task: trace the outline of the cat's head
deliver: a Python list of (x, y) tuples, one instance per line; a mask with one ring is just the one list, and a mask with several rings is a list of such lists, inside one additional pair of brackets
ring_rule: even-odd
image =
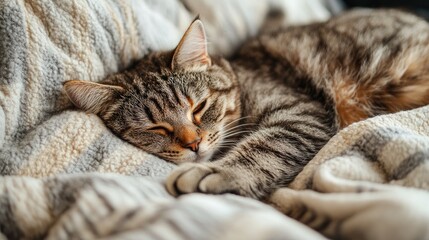
[(175, 49), (168, 52), (157, 52), (149, 54), (134, 66), (124, 72), (113, 75), (101, 83), (76, 80), (69, 81), (64, 84), (64, 90), (75, 106), (88, 112), (96, 114), (101, 117), (106, 125), (119, 137), (148, 152), (170, 161), (177, 163), (196, 161), (203, 161), (209, 159), (222, 144), (228, 129), (232, 129), (240, 115), (239, 97), (239, 90), (235, 75), (227, 61), (220, 58), (212, 58), (208, 55), (206, 35), (201, 21), (197, 18), (191, 24)]

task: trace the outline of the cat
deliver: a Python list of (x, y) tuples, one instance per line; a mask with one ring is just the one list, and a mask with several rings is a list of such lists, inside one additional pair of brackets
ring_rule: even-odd
[(74, 80), (64, 83), (65, 92), (73, 103), (79, 108), (98, 115), (112, 132), (124, 140), (163, 159), (177, 163), (184, 163), (171, 173), (166, 182), (167, 190), (174, 195), (196, 192), (219, 194), (228, 192), (261, 200), (277, 188), (287, 186), (302, 169), (329, 140), (339, 130), (353, 123), (377, 115), (415, 108), (429, 103), (429, 26), (427, 22), (411, 14), (395, 10), (354, 10), (335, 17), (326, 22), (292, 27), (261, 35), (243, 45), (236, 55), (228, 60), (218, 57), (209, 56), (203, 22), (196, 18), (186, 31), (176, 48), (171, 51), (150, 53), (129, 69), (110, 76), (101, 83)]

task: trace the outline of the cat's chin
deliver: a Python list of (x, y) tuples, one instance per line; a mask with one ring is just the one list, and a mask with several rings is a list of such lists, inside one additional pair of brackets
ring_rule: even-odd
[(207, 152), (192, 153), (192, 154), (193, 155), (180, 158), (166, 158), (161, 156), (159, 156), (165, 160), (172, 162), (176, 164), (180, 164), (185, 163), (194, 162), (196, 163), (209, 161), (212, 156), (213, 156), (213, 152), (209, 151), (205, 151)]
[(211, 151), (210, 153), (204, 154), (198, 154), (198, 155), (195, 161), (193, 162), (205, 162), (210, 160), (210, 159), (213, 155), (213, 154)]

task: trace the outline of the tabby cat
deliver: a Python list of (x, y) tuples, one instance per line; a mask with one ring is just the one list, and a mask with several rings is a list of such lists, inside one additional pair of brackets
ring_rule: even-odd
[(338, 130), (350, 124), (376, 115), (419, 107), (429, 103), (429, 25), (423, 20), (411, 14), (394, 10), (356, 10), (336, 17), (326, 22), (288, 28), (277, 32), (262, 35), (244, 45), (234, 58), (228, 60), (208, 56), (206, 36), (202, 22), (198, 19), (194, 20), (187, 30), (176, 48), (172, 51), (151, 53), (127, 70), (109, 77), (101, 83), (73, 80), (65, 83), (64, 88), (71, 101), (79, 108), (98, 115), (112, 132), (124, 140), (148, 152), (175, 163), (194, 162), (184, 164), (176, 169), (167, 180), (167, 190), (174, 195), (194, 192), (215, 193), (233, 193), (256, 198), (262, 198), (277, 188), (288, 185), (304, 167)]

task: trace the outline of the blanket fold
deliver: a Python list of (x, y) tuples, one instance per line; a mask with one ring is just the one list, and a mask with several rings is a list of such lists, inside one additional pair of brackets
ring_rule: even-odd
[(4, 177), (0, 179), (0, 229), (4, 235), (12, 239), (30, 238), (63, 239), (232, 239), (324, 239), (321, 235), (308, 229), (294, 220), (287, 218), (268, 206), (254, 200), (231, 195), (219, 196), (210, 196), (199, 194), (184, 196), (176, 200), (167, 193), (160, 182), (150, 178), (125, 176), (109, 174), (75, 174), (39, 179), (20, 177)]
[(281, 189), (274, 193), (270, 201), (273, 206), (290, 216), (321, 232), (326, 236), (337, 239), (429, 239), (429, 209), (427, 205), (429, 198), (429, 105), (418, 109), (377, 117), (351, 125), (332, 138), (328, 143), (304, 169), (290, 185), (291, 189)]

